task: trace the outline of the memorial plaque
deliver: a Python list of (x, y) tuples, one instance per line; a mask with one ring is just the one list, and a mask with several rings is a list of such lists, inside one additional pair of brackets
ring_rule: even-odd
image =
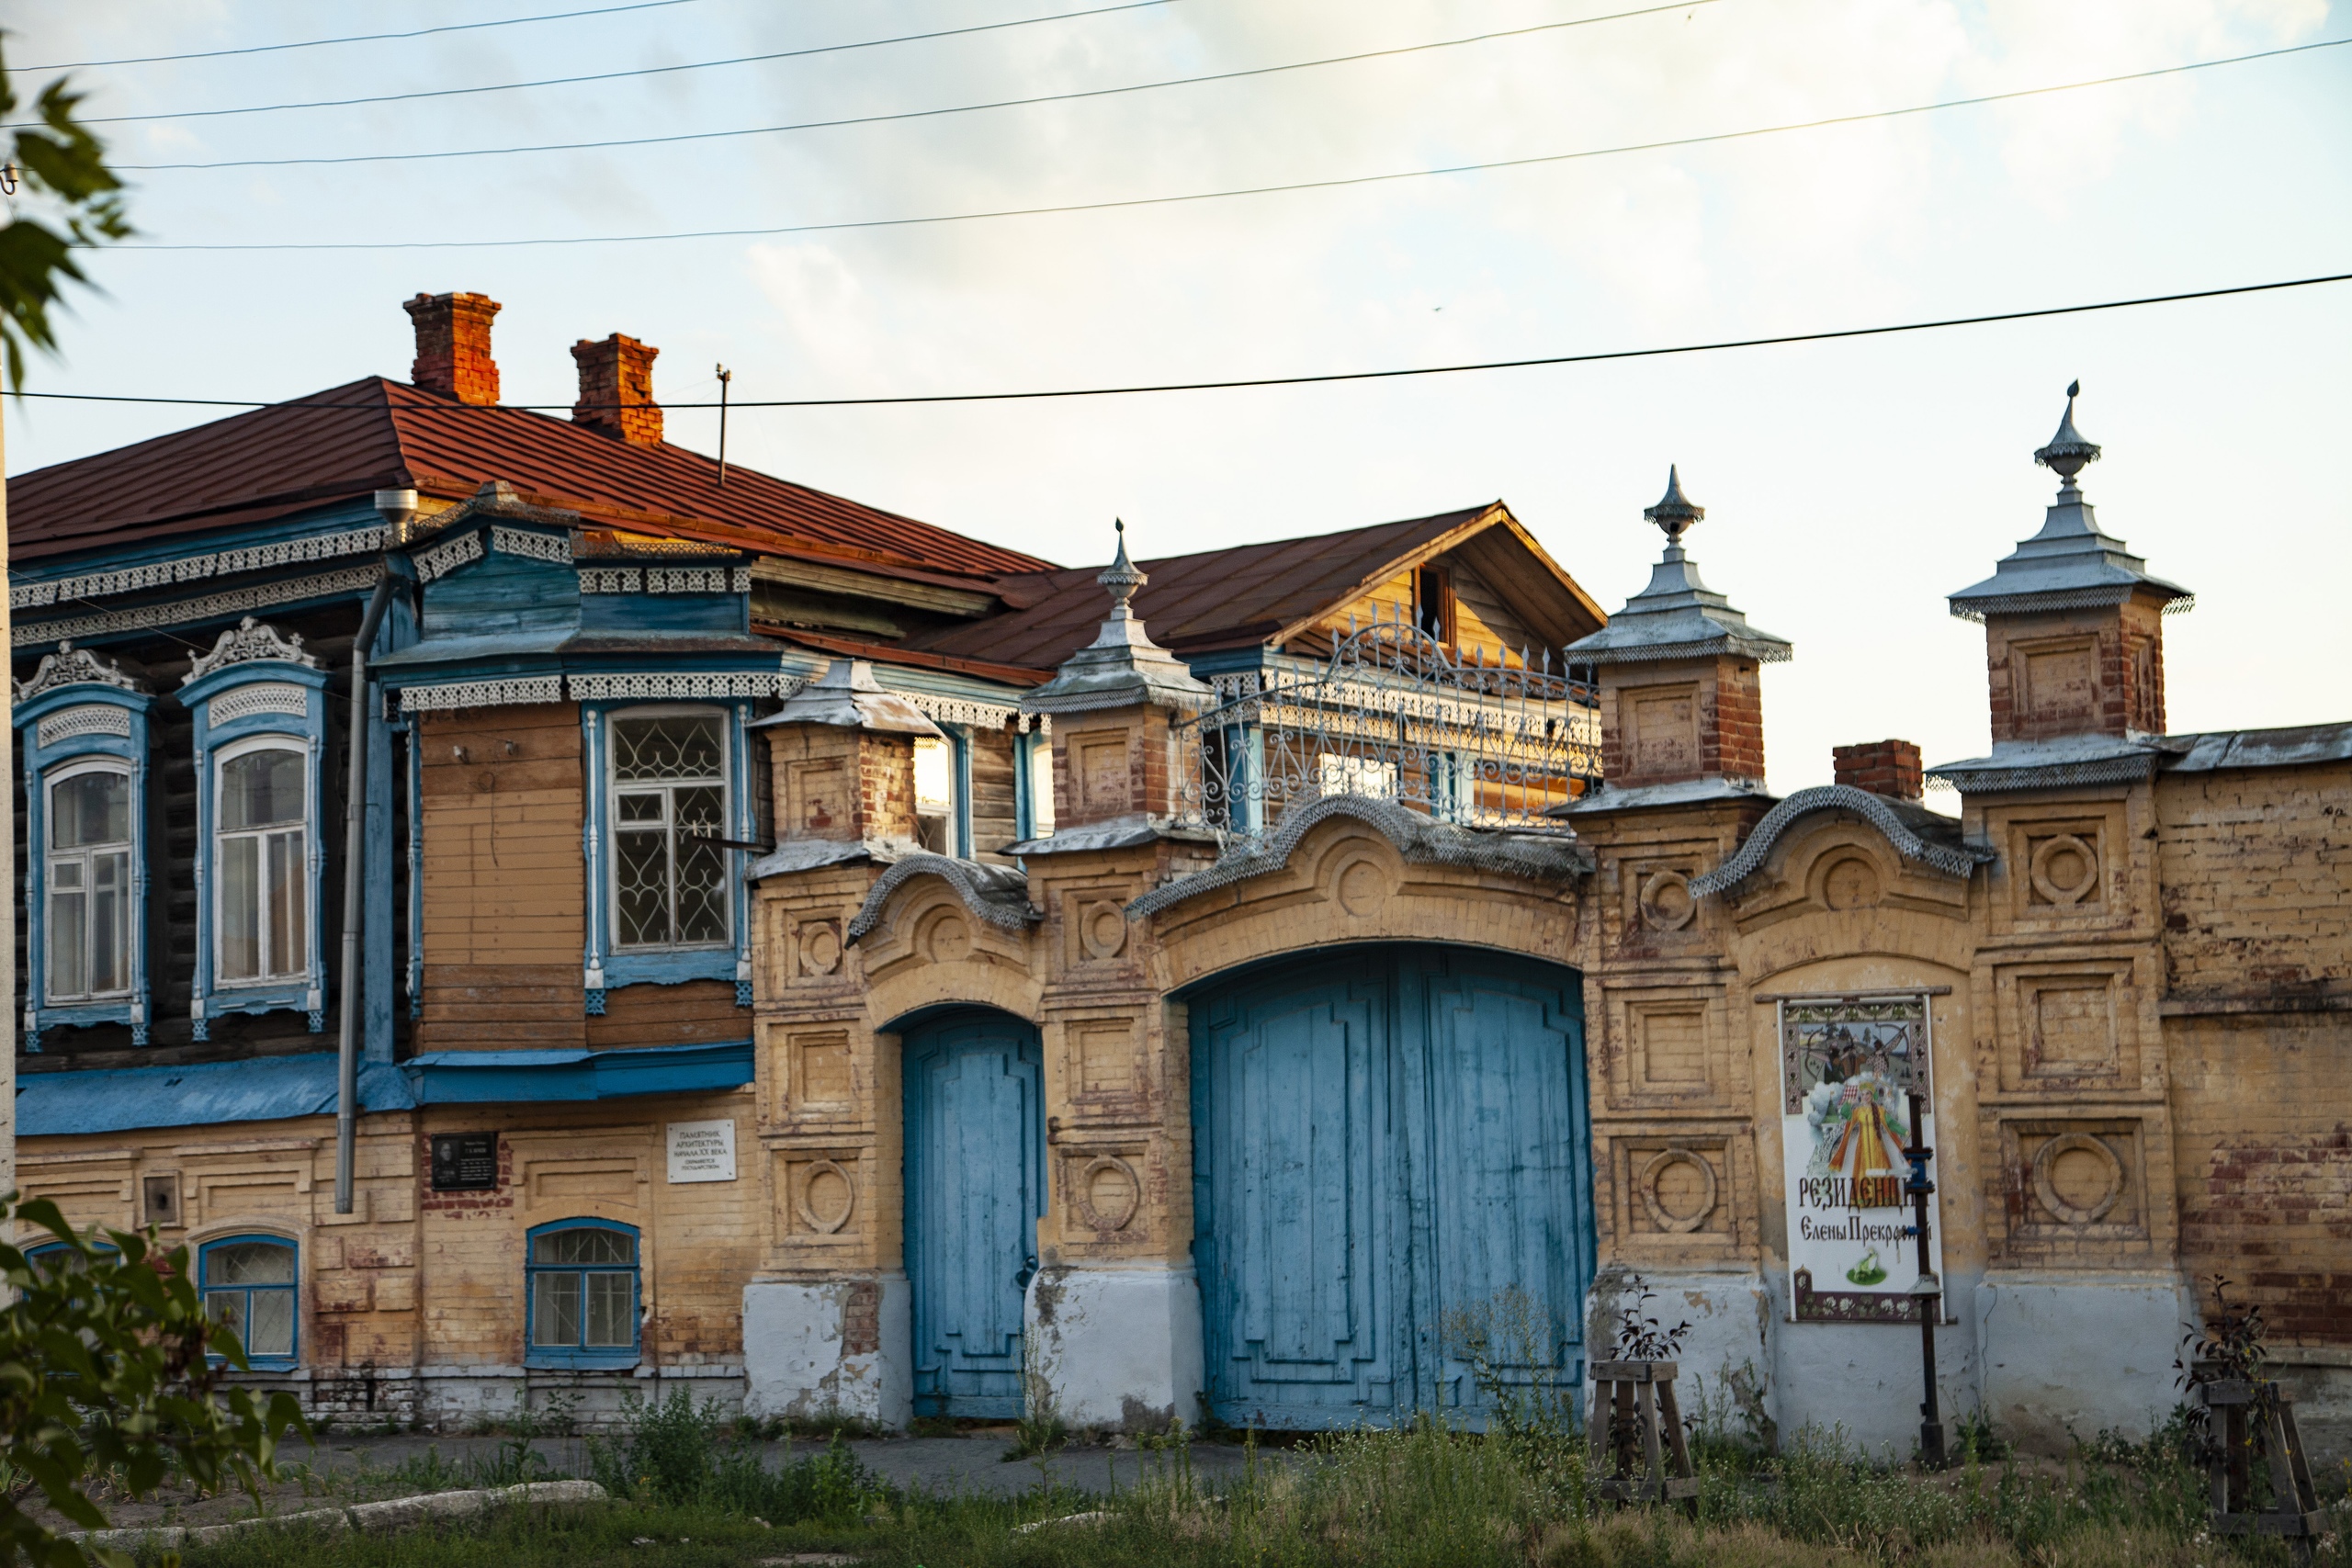
[(435, 1134), (431, 1145), (431, 1185), (435, 1191), (494, 1190), (498, 1184), (497, 1139), (495, 1134)]
[(730, 1181), (736, 1179), (733, 1119), (667, 1123), (667, 1153), (668, 1180), (673, 1183)]

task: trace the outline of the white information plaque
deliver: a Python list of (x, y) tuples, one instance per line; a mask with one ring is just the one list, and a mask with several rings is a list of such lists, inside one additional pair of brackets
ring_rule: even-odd
[(735, 1122), (730, 1119), (667, 1123), (668, 1180), (672, 1183), (729, 1181), (736, 1179)]

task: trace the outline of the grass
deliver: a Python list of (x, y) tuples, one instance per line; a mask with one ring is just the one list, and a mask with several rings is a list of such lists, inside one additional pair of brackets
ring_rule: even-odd
[[(187, 1568), (718, 1568), (806, 1551), (846, 1551), (879, 1568), (2282, 1568), (2293, 1559), (2282, 1542), (2217, 1540), (2205, 1530), (2203, 1480), (2184, 1420), (2136, 1444), (2104, 1436), (2059, 1463), (2015, 1459), (1989, 1427), (1970, 1427), (1959, 1466), (1939, 1474), (1869, 1460), (1836, 1433), (1807, 1428), (1769, 1452), (1749, 1430), (1702, 1427), (1699, 1517), (1598, 1505), (1587, 1483), (1584, 1435), (1550, 1394), (1539, 1390), (1505, 1407), (1489, 1434), (1469, 1434), (1428, 1418), (1406, 1429), (1329, 1434), (1311, 1440), (1295, 1462), (1261, 1463), (1251, 1436), (1238, 1482), (1216, 1494), (1198, 1483), (1181, 1437), (1147, 1445), (1141, 1483), (1099, 1495), (1047, 1483), (1012, 1497), (907, 1495), (874, 1477), (838, 1436), (821, 1451), (770, 1470), (762, 1437), (676, 1393), (662, 1404), (634, 1405), (619, 1438), (588, 1440), (589, 1469), (616, 1500), (605, 1506), (527, 1509), (385, 1536), (257, 1535), (186, 1552)], [(409, 1483), (483, 1482), (523, 1464), (503, 1451), (469, 1472), (416, 1460)], [(2324, 1568), (2352, 1568), (2342, 1536), (2324, 1540), (2313, 1560)]]
[[(631, 1435), (606, 1448), (604, 1472), (623, 1500), (603, 1507), (541, 1509), (390, 1536), (259, 1536), (187, 1552), (187, 1568), (578, 1568), (741, 1565), (797, 1551), (845, 1551), (879, 1568), (2267, 1568), (2291, 1561), (2282, 1543), (2219, 1541), (2204, 1532), (2199, 1476), (2175, 1439), (2082, 1446), (2066, 1463), (1970, 1461), (1941, 1475), (1871, 1463), (1833, 1434), (1802, 1432), (1776, 1456), (1723, 1444), (1703, 1465), (1700, 1515), (1595, 1507), (1584, 1486), (1580, 1435), (1563, 1430), (1476, 1437), (1428, 1421), (1404, 1430), (1339, 1433), (1314, 1441), (1303, 1464), (1258, 1464), (1254, 1448), (1241, 1481), (1221, 1495), (1197, 1485), (1181, 1445), (1151, 1454), (1143, 1483), (1107, 1496), (1042, 1485), (1014, 1498), (904, 1496), (873, 1480), (842, 1444), (775, 1472), (709, 1412), (666, 1405), (642, 1409)], [(2340, 1538), (2316, 1555), (2325, 1568), (2352, 1568)]]

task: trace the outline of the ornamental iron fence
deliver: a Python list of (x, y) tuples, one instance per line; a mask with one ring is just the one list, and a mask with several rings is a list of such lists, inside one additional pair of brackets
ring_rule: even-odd
[(1565, 824), (1543, 815), (1598, 784), (1601, 775), (1597, 683), (1543, 653), (1489, 659), (1481, 649), (1460, 654), (1401, 617), (1351, 629), (1335, 642), (1329, 659), (1306, 668), (1216, 678), (1221, 704), (1177, 726), (1181, 821), (1231, 840), (1261, 838), (1295, 804), (1336, 794), (1387, 798), (1442, 821), (1472, 827), (1562, 832)]

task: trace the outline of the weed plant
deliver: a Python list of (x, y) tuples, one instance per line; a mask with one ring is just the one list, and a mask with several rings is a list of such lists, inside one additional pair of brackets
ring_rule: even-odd
[(693, 1507), (780, 1526), (811, 1522), (838, 1528), (854, 1525), (870, 1512), (897, 1506), (899, 1495), (870, 1473), (837, 1431), (822, 1451), (768, 1469), (767, 1449), (755, 1429), (747, 1435), (710, 1400), (697, 1406), (683, 1388), (655, 1404), (632, 1393), (623, 1406), (621, 1433), (616, 1438), (591, 1438), (586, 1444), (591, 1475), (614, 1497), (674, 1507)]

